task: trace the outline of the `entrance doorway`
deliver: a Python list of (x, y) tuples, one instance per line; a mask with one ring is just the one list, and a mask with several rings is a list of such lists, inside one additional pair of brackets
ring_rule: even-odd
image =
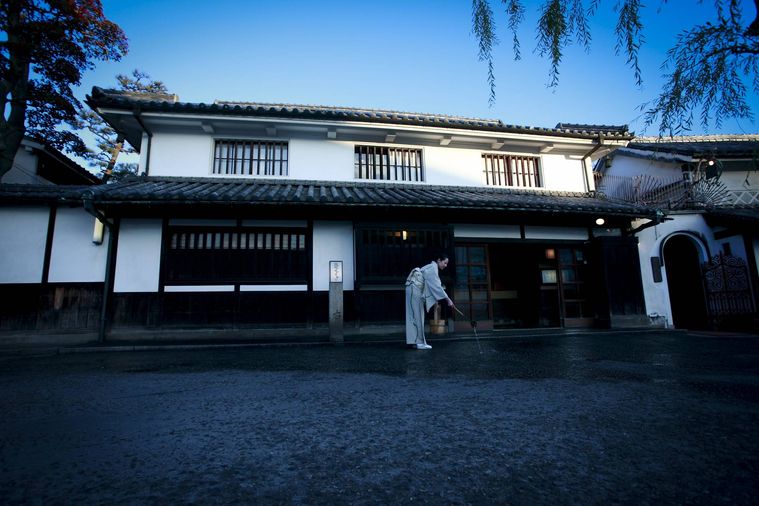
[(456, 286), (453, 299), (466, 316), (457, 319), (457, 330), (466, 330), (469, 326), (469, 320), (477, 320), (479, 327), (501, 329), (516, 328), (571, 327), (589, 326), (593, 324), (592, 309), (589, 301), (586, 280), (586, 260), (582, 245), (527, 244), (503, 243), (499, 244), (461, 244), (456, 246)]
[(707, 311), (702, 280), (700, 255), (697, 246), (692, 238), (684, 235), (678, 235), (667, 240), (664, 246), (663, 253), (674, 327), (685, 329), (702, 329), (707, 328)]

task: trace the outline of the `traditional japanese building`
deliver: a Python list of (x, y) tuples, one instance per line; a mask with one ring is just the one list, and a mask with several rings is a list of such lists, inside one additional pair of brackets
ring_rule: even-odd
[[(353, 108), (228, 102), (185, 103), (170, 95), (138, 95), (94, 88), (87, 103), (140, 151), (139, 176), (119, 182), (95, 187), (48, 188), (0, 185), (0, 224), (7, 239), (1, 259), (0, 289), (6, 297), (22, 285), (35, 286), (45, 294), (35, 300), (18, 300), (13, 317), (4, 309), (2, 328), (86, 328), (117, 339), (125, 329), (221, 328), (256, 331), (279, 328), (318, 332), (326, 327), (330, 261), (342, 262), (345, 332), (362, 332), (369, 327), (400, 324), (403, 319), (403, 283), (410, 268), (429, 262), (436, 251), (448, 251), (452, 262), (441, 278), (465, 318), (448, 315), (450, 330), (469, 328), (469, 320), (477, 320), (483, 329), (649, 325), (640, 275), (639, 254), (633, 220), (660, 220), (655, 208), (605, 198), (596, 192), (592, 162), (628, 144), (633, 137), (626, 127), (568, 124), (547, 128), (515, 126), (492, 120)], [(24, 232), (6, 225), (24, 213), (29, 225)], [(92, 237), (95, 216), (106, 224), (104, 238)]]
[(757, 312), (759, 279), (759, 135), (713, 135), (666, 138), (635, 138), (628, 146), (608, 155), (597, 165), (596, 176), (598, 189), (609, 199), (659, 208), (667, 218), (650, 227), (644, 219), (638, 233), (644, 291), (647, 311), (670, 326), (689, 329), (724, 328), (758, 329)]

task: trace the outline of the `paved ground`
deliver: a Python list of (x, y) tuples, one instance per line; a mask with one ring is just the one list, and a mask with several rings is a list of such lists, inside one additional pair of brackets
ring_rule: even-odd
[(759, 337), (650, 332), (638, 333), (520, 337), (483, 341), (481, 355), (474, 341), (435, 343), (432, 351), (413, 351), (394, 344), (75, 354), (44, 357), (6, 356), (0, 360), (0, 503), (63, 504), (270, 504), (399, 504), (756, 504), (759, 489)]

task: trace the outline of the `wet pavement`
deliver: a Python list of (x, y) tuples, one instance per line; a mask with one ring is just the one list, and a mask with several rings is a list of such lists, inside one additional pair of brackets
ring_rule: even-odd
[(317, 345), (0, 357), (0, 504), (411, 504), (757, 504), (759, 483), (759, 337), (662, 332), (527, 336), (482, 340), (482, 354), (474, 341), (434, 342), (431, 351), (413, 351), (395, 343), (336, 346)]

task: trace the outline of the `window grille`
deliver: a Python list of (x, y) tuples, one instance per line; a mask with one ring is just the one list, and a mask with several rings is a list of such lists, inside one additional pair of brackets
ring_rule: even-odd
[(288, 176), (288, 142), (252, 141), (226, 140), (217, 140), (215, 144), (213, 170), (214, 174), (235, 175)]
[(493, 154), (483, 154), (485, 184), (489, 186), (512, 187), (541, 187), (542, 184), (539, 172), (539, 157), (533, 157)]
[(414, 181), (419, 182), (424, 181), (424, 173), (422, 161), (422, 150), (410, 148), (394, 148), (379, 146), (366, 146), (356, 145), (354, 159), (355, 167), (355, 178), (360, 179), (403, 181)]
[(183, 226), (168, 228), (166, 237), (167, 251), (163, 269), (165, 282), (200, 284), (211, 283), (307, 283), (309, 275), (308, 235), (306, 229), (296, 228), (205, 227), (192, 227)]

